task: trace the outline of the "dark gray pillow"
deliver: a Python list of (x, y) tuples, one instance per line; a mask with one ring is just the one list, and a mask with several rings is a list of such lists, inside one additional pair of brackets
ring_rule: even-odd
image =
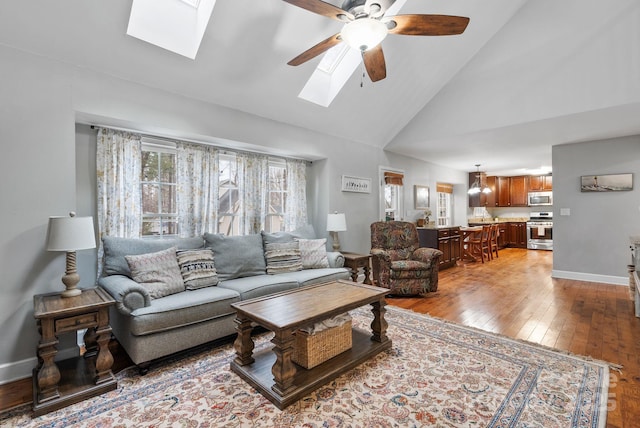
[(266, 274), (266, 264), (264, 256), (262, 237), (261, 234), (254, 234), (238, 236), (228, 236), (220, 234), (216, 234), (204, 233), (205, 245), (211, 248), (214, 254), (215, 265), (219, 279), (222, 280)]
[(104, 252), (103, 261), (103, 276), (119, 274), (131, 277), (131, 272), (125, 256), (130, 255), (139, 255), (161, 251), (175, 246), (179, 249), (196, 249), (203, 248), (204, 244), (203, 238), (199, 236), (191, 238), (127, 238), (105, 236), (102, 239)]

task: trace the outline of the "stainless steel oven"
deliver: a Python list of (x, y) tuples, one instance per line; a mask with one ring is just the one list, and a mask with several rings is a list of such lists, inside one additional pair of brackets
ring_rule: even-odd
[(553, 212), (531, 212), (529, 221), (527, 223), (527, 249), (546, 250), (553, 250)]

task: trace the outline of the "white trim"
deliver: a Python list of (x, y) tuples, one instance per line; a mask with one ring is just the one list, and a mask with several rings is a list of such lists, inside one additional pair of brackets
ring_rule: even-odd
[[(37, 357), (33, 357), (28, 359), (2, 364), (0, 364), (0, 385), (2, 385), (19, 380), (30, 377), (32, 376), (33, 370), (37, 364)], [(58, 352), (56, 355), (56, 361), (75, 357), (79, 355), (79, 349), (76, 347), (71, 347)]]
[(552, 270), (551, 275), (552, 278), (567, 279), (590, 282), (603, 283), (615, 285), (619, 285), (628, 286), (629, 282), (629, 277), (623, 277), (604, 275), (575, 272), (568, 271)]

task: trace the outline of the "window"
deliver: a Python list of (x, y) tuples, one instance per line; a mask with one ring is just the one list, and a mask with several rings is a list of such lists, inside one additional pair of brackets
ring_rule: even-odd
[(437, 226), (450, 226), (452, 223), (452, 201), (453, 185), (446, 183), (437, 183), (436, 187), (437, 193)]
[(227, 235), (236, 235), (240, 234), (239, 230), (240, 218), (240, 209), (237, 160), (235, 154), (221, 154), (219, 158), (219, 207), (218, 211), (219, 217), (218, 232)]
[(265, 223), (265, 231), (271, 233), (280, 231), (284, 231), (284, 217), (286, 210), (287, 182), (287, 173), (285, 161), (280, 160), (275, 160), (269, 159), (268, 210)]
[(141, 179), (142, 213), (141, 236), (161, 236), (178, 235), (176, 192), (176, 152), (175, 145), (162, 142), (157, 143), (143, 140), (142, 145), (142, 164)]
[(387, 170), (382, 170), (383, 180), (383, 197), (384, 219), (385, 221), (398, 220), (402, 220), (403, 192), (403, 182), (404, 174), (399, 172), (394, 172)]

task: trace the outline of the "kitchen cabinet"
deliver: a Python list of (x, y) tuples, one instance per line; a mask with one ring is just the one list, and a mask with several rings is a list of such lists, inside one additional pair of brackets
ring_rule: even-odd
[(498, 248), (502, 249), (503, 248), (507, 247), (508, 243), (509, 243), (508, 238), (508, 223), (504, 222), (506, 223), (499, 223), (499, 233), (497, 241), (498, 244)]
[(506, 207), (510, 206), (510, 177), (496, 177), (497, 201), (497, 205), (495, 206), (502, 207)]
[(552, 191), (552, 175), (543, 175), (541, 176), (529, 176), (529, 191)]
[(444, 253), (440, 261), (439, 268), (442, 269), (455, 266), (457, 261), (460, 260), (460, 228), (456, 226), (450, 227), (433, 229), (429, 228), (418, 228), (419, 244), (421, 247), (436, 248)]
[[(473, 195), (468, 195), (469, 207), (479, 207), (486, 206), (486, 194), (481, 192)], [(473, 173), (469, 173), (469, 187), (470, 189), (478, 177), (479, 179), (481, 188), (485, 187), (486, 183), (487, 177), (485, 173), (472, 172)]]
[(515, 176), (510, 178), (510, 207), (524, 207), (528, 206), (528, 176)]
[(526, 222), (509, 222), (508, 225), (507, 237), (508, 241), (508, 246), (518, 248), (527, 248), (527, 237)]

